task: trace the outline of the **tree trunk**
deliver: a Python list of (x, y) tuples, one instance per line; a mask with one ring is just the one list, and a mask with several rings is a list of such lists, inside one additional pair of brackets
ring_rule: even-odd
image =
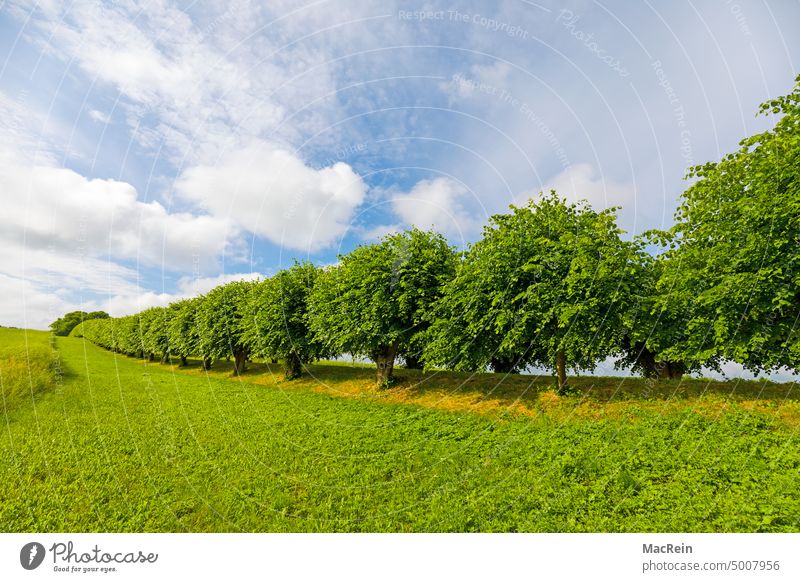
[(165, 352), (162, 354), (161, 363), (164, 364), (165, 364), (169, 362), (169, 354)]
[(408, 355), (408, 354), (403, 357), (406, 369), (422, 369), (423, 367), (421, 360), (417, 355)]
[(381, 347), (376, 353), (374, 358), (377, 368), (377, 375), (376, 379), (379, 387), (389, 387), (393, 380), (393, 369), (396, 352), (396, 344)]
[(180, 366), (183, 367), (187, 366), (188, 365), (187, 361), (187, 357), (185, 355), (181, 355), (180, 358)]
[(203, 370), (207, 371), (211, 369), (212, 365), (212, 359), (209, 357), (204, 357), (202, 362), (202, 366)]
[(685, 372), (685, 368), (682, 364), (673, 362), (659, 362), (655, 365), (660, 379), (680, 379)]
[(296, 379), (302, 375), (302, 362), (300, 358), (296, 353), (292, 352), (286, 359), (284, 365), (284, 371), (285, 379), (288, 380)]
[(148, 357), (148, 361), (152, 362), (156, 361), (156, 358), (155, 353), (151, 352), (149, 352)]
[(567, 381), (566, 370), (566, 356), (564, 351), (561, 349), (556, 352), (556, 360), (555, 364), (556, 370), (557, 388), (559, 393), (563, 392), (566, 386)]
[(246, 361), (247, 355), (245, 351), (239, 351), (234, 354), (234, 375), (238, 376), (245, 372), (246, 368)]
[(506, 357), (493, 357), (490, 361), (489, 365), (492, 371), (496, 373), (517, 373), (516, 361), (515, 363), (512, 358)]

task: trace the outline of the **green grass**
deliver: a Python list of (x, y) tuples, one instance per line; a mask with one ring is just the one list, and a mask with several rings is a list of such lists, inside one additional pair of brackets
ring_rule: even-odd
[(48, 332), (7, 328), (0, 328), (0, 405), (5, 409), (12, 409), (23, 404), (31, 405), (34, 398), (42, 392), (53, 390), (56, 386), (59, 372), (57, 355), (51, 344), (52, 338)]
[[(548, 390), (547, 380), (495, 375), (424, 374), (402, 370), (399, 388), (380, 391), (370, 388), (370, 369), (328, 365), (311, 367), (317, 380), (282, 381), (265, 365), (258, 365), (242, 378), (232, 378), (224, 364), (208, 375), (194, 367), (185, 370), (114, 355), (76, 338), (57, 338), (64, 370), (57, 389), (35, 393), (35, 403), (7, 410), (0, 447), (0, 523), (6, 531), (800, 531), (800, 451), (793, 414), (797, 403), (789, 385), (693, 382), (644, 385), (618, 379), (580, 379), (580, 395), (561, 399)], [(646, 399), (635, 393), (647, 387)]]

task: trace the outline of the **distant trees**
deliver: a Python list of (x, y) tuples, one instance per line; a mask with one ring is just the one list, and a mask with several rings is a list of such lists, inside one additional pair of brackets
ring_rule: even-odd
[(377, 384), (386, 386), (392, 383), (394, 363), (398, 356), (412, 353), (420, 336), (428, 327), (430, 310), (442, 294), (444, 286), (455, 273), (456, 253), (439, 233), (415, 229), (387, 236), (380, 243), (362, 246), (341, 257), (338, 265), (324, 271), (320, 276), (310, 296), (310, 327), (314, 334), (330, 351), (368, 357), (377, 364)]
[[(400, 357), (409, 365), (511, 373), (535, 366), (553, 369), (558, 390), (566, 390), (567, 370), (593, 369), (598, 361), (614, 355), (620, 365), (660, 379), (677, 379), (704, 366), (719, 367), (723, 361), (737, 361), (755, 372), (784, 366), (800, 372), (800, 75), (792, 93), (763, 104), (760, 112), (781, 115), (774, 128), (742, 141), (740, 149), (720, 160), (691, 168), (688, 176), (696, 181), (685, 192), (673, 228), (667, 232), (653, 231), (633, 240), (624, 240), (612, 209), (597, 212), (584, 203), (570, 204), (553, 192), (492, 217), (480, 240), (457, 254), (440, 234), (415, 228), (341, 255), (337, 265), (323, 268), (299, 263), (261, 282), (234, 282), (215, 288), (204, 296), (120, 318), (92, 319), (105, 313), (70, 312), (50, 326), (60, 335), (65, 328), (111, 350), (139, 357), (201, 357), (206, 369), (214, 359), (233, 355), (235, 373), (243, 373), (248, 356), (282, 359), (287, 378), (299, 376), (305, 364), (319, 358), (347, 353), (372, 359), (377, 365), (377, 383), (391, 385), (395, 361)], [(665, 250), (655, 255), (644, 251), (655, 246)]]
[(88, 312), (80, 311), (74, 311), (66, 314), (49, 325), (51, 331), (57, 336), (68, 336), (77, 325), (86, 320), (108, 318), (108, 313), (101, 311)]
[(521, 207), (513, 207), (510, 214), (492, 216), (481, 240), (469, 249), (456, 277), (446, 288), (445, 296), (438, 308), (424, 359), (431, 364), (467, 370), (481, 370), (489, 366), (495, 371), (514, 372), (535, 364), (554, 370), (559, 391), (565, 389), (567, 368), (593, 369), (597, 360), (615, 353), (622, 339), (624, 322), (638, 288), (643, 254), (638, 245), (621, 240), (613, 210), (595, 212), (584, 204), (569, 204), (552, 192)]

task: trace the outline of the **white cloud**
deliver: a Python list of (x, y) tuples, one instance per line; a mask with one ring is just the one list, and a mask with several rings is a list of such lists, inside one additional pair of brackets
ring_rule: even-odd
[(56, 248), (92, 257), (101, 256), (138, 260), (146, 264), (187, 269), (196, 261), (212, 265), (225, 250), (228, 236), (236, 234), (222, 218), (184, 213), (170, 213), (158, 201), (144, 202), (138, 200), (136, 191), (130, 184), (114, 180), (88, 179), (69, 169), (43, 166), (0, 166), (0, 189), (4, 194), (4, 211), (0, 216), (1, 239), (24, 242), (26, 248)]
[(409, 192), (393, 195), (392, 206), (394, 211), (406, 225), (413, 226), (424, 229), (432, 228), (445, 234), (452, 239), (464, 241), (469, 239), (480, 230), (483, 221), (479, 220), (469, 209), (475, 197), (464, 184), (448, 177), (440, 177), (430, 180), (420, 180)]
[(97, 110), (90, 110), (88, 114), (93, 120), (103, 124), (107, 124), (110, 123), (111, 119), (110, 115)]
[[(117, 309), (123, 311), (135, 303), (146, 306), (168, 302), (171, 296), (143, 291), (139, 285), (138, 265), (161, 266), (167, 271), (181, 271), (218, 269), (220, 254), (240, 253), (239, 231), (225, 219), (185, 212), (171, 212), (157, 201), (141, 202), (133, 185), (118, 180), (90, 179), (68, 168), (58, 167), (56, 154), (59, 132), (48, 128), (52, 125), (21, 101), (13, 101), (0, 92), (0, 119), (0, 191), (3, 202), (0, 226), (0, 324), (43, 328), (65, 312), (77, 309)], [(120, 264), (120, 260), (136, 263), (137, 269)]]
[(597, 172), (591, 164), (585, 163), (578, 163), (570, 166), (549, 180), (541, 189), (534, 192), (529, 191), (518, 196), (515, 203), (519, 205), (525, 204), (530, 197), (536, 198), (540, 191), (546, 193), (553, 189), (560, 196), (571, 202), (587, 201), (595, 211), (613, 207), (620, 207), (618, 223), (626, 232), (635, 232), (637, 227), (636, 218), (636, 192), (632, 185), (618, 182), (608, 178)]
[(175, 188), (180, 196), (199, 205), (215, 216), (229, 218), (249, 231), (262, 236), (277, 244), (295, 249), (318, 250), (329, 245), (347, 229), (354, 211), (363, 201), (366, 189), (364, 182), (347, 164), (339, 163), (318, 170), (308, 166), (293, 153), (263, 141), (256, 141), (248, 146), (225, 155), (217, 164), (196, 166), (185, 171), (176, 181)]
[(616, 182), (598, 173), (592, 165), (587, 163), (578, 163), (570, 166), (551, 179), (542, 189), (546, 192), (553, 189), (560, 195), (572, 202), (587, 200), (595, 209), (603, 209), (615, 206), (626, 206), (632, 204), (635, 198), (633, 189), (630, 185)]
[[(263, 8), (243, 3), (218, 9), (209, 5), (202, 9), (204, 24), (194, 21), (188, 12), (168, 2), (151, 3), (146, 10), (124, 4), (110, 5), (79, 1), (66, 6), (45, 3), (25, 16), (31, 38), (50, 54), (75, 63), (95, 82), (112, 86), (120, 93), (119, 108), (124, 114), (136, 140), (149, 149), (167, 146), (161, 153), (177, 164), (212, 162), (223, 151), (269, 131), (277, 142), (284, 143), (289, 136), (296, 136), (295, 125), (319, 118), (318, 111), (325, 110), (324, 103), (289, 124), (284, 124), (288, 109), (309, 101), (322, 92), (335, 90), (333, 80), (325, 65), (297, 80), (299, 74), (325, 62), (326, 56), (295, 45), (281, 46), (280, 38), (268, 43), (262, 35), (251, 36), (249, 42), (243, 42), (258, 24), (269, 22)], [(104, 121), (105, 115), (96, 111), (89, 114), (97, 121)], [(321, 122), (308, 127), (314, 131), (326, 126)]]

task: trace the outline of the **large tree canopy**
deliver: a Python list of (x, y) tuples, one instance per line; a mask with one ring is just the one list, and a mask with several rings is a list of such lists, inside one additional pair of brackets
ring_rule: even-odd
[(331, 351), (368, 357), (377, 363), (377, 380), (379, 384), (388, 384), (391, 380), (396, 357), (410, 352), (417, 345), (417, 339), (427, 326), (428, 311), (441, 294), (443, 285), (453, 277), (457, 255), (442, 236), (434, 232), (412, 229), (406, 232), (386, 236), (381, 243), (362, 246), (341, 258), (338, 265), (322, 273), (311, 296), (310, 322), (313, 332)]
[(249, 351), (245, 336), (245, 328), (251, 321), (249, 311), (249, 293), (254, 283), (246, 281), (234, 281), (213, 289), (203, 296), (196, 317), (198, 340), (198, 350), (205, 361), (230, 356), (234, 357), (234, 373), (238, 375), (244, 372)]
[(666, 254), (665, 272), (659, 284), (659, 300), (666, 309), (687, 311), (686, 337), (667, 350), (666, 356), (713, 365), (721, 358), (737, 361), (754, 371), (786, 366), (800, 370), (800, 337), (798, 326), (800, 311), (800, 80), (798, 76), (793, 93), (763, 104), (759, 113), (781, 115), (773, 129), (743, 140), (740, 149), (719, 161), (693, 167), (688, 175), (697, 181), (685, 192), (673, 230), (674, 242)]
[(297, 378), (302, 372), (303, 364), (328, 354), (323, 345), (312, 333), (308, 324), (308, 298), (319, 274), (319, 269), (309, 262), (294, 265), (270, 278), (259, 282), (254, 286), (250, 295), (250, 306), (248, 310), (250, 321), (245, 323), (246, 333), (246, 341), (254, 355), (265, 358), (278, 358), (283, 361), (287, 379)]
[(481, 370), (490, 365), (495, 371), (514, 371), (533, 365), (555, 369), (559, 390), (565, 387), (567, 367), (593, 369), (597, 360), (613, 354), (623, 340), (624, 322), (638, 287), (643, 257), (638, 244), (621, 241), (613, 209), (597, 213), (584, 204), (569, 204), (552, 192), (522, 207), (511, 207), (511, 213), (492, 216), (482, 238), (469, 249), (456, 277), (446, 288), (445, 296), (438, 306), (425, 358), (429, 364), (468, 370)]

